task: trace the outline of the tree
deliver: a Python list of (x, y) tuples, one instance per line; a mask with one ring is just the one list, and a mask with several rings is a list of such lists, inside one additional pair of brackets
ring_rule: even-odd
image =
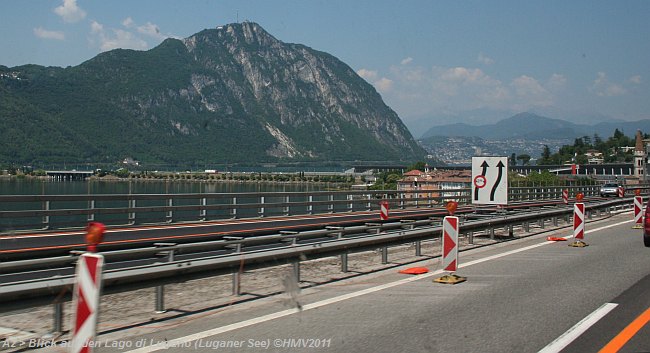
[(523, 165), (528, 165), (529, 162), (531, 158), (531, 156), (527, 154), (520, 154), (520, 155), (516, 157), (518, 158), (516, 159), (521, 160)]
[(412, 165), (407, 168), (407, 171), (418, 170), (424, 172), (425, 170), (426, 163), (422, 161), (418, 161), (418, 162)]
[(509, 163), (513, 164), (512, 165), (512, 166), (516, 166), (517, 165), (517, 161), (516, 154), (514, 153), (512, 153), (510, 158)]

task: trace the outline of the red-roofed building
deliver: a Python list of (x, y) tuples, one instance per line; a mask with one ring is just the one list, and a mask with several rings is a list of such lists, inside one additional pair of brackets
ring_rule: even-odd
[[(436, 170), (425, 172), (415, 170), (404, 174), (404, 177), (397, 182), (397, 191), (408, 191), (404, 197), (413, 198), (417, 197), (422, 198), (444, 198), (444, 200), (432, 200), (431, 203), (437, 203), (452, 200), (458, 200), (460, 193), (455, 190), (471, 188), (471, 170)], [(422, 201), (417, 204), (428, 204), (430, 201)]]

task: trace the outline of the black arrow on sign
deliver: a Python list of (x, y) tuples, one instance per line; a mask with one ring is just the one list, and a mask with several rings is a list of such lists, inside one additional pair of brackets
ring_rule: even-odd
[[(486, 163), (488, 162), (484, 160), (480, 167), (482, 167), (482, 176), (485, 177), (487, 170), (487, 168), (490, 166)], [(475, 185), (474, 184), (475, 189), (474, 196), (474, 200), (478, 200), (479, 198), (479, 192), (480, 188), (479, 188)]]
[(502, 162), (501, 160), (497, 165), (498, 170), (498, 174), (494, 185), (492, 188), (490, 196), (490, 201), (494, 201), (495, 193), (497, 188), (501, 181), (503, 170), (505, 166)]

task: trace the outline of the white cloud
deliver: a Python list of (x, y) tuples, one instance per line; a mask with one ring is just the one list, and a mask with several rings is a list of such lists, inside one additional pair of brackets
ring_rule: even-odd
[(604, 97), (609, 97), (620, 96), (626, 94), (627, 90), (620, 84), (610, 82), (606, 75), (606, 73), (602, 72), (598, 72), (597, 77), (589, 88), (589, 91), (599, 96)]
[(495, 61), (491, 58), (487, 56), (481, 52), (478, 55), (477, 61), (485, 65), (490, 65), (494, 64)]
[(640, 75), (636, 75), (631, 77), (627, 80), (631, 83), (636, 84), (641, 84), (642, 80)]
[(127, 18), (123, 20), (122, 25), (127, 28), (130, 28), (134, 26), (134, 22), (132, 18), (131, 17), (127, 17)]
[(392, 87), (393, 81), (384, 77), (380, 78), (382, 79), (377, 80), (374, 84), (380, 92), (385, 92), (390, 91)]
[(520, 75), (507, 81), (498, 80), (480, 68), (459, 66), (453, 67), (404, 65), (400, 62), (390, 67), (388, 73), (364, 69), (357, 72), (380, 91), (387, 103), (403, 117), (424, 116), (434, 117), (447, 116), (455, 116), (464, 112), (477, 110), (488, 111), (505, 111), (520, 112), (554, 105), (566, 87), (567, 77), (557, 73), (541, 80), (530, 75)]
[(103, 25), (95, 21), (92, 21), (91, 24), (91, 33), (95, 34), (98, 33), (102, 33), (104, 30)]
[(357, 71), (357, 73), (358, 75), (367, 81), (373, 81), (377, 79), (377, 71), (369, 70), (363, 68)]
[(86, 12), (77, 5), (76, 0), (63, 0), (63, 4), (60, 6), (55, 8), (54, 12), (62, 18), (64, 22), (69, 23), (74, 23), (80, 21), (86, 17)]
[(408, 57), (406, 58), (401, 61), (401, 65), (406, 65), (412, 62), (413, 60), (413, 58), (412, 57)]
[(517, 99), (513, 107), (517, 110), (525, 110), (529, 107), (533, 106), (542, 107), (550, 106), (552, 104), (553, 98), (551, 94), (535, 79), (525, 75), (523, 75), (514, 79), (511, 84), (513, 86), (515, 94), (517, 95)]
[(547, 89), (551, 91), (557, 91), (564, 88), (566, 85), (567, 81), (566, 77), (560, 74), (553, 73), (551, 76), (547, 81), (546, 86)]
[(46, 30), (41, 27), (38, 27), (33, 29), (33, 33), (34, 33), (36, 37), (44, 39), (63, 40), (65, 39), (65, 35), (63, 32), (59, 31), (54, 31)]
[(149, 46), (147, 42), (141, 39), (136, 37), (133, 33), (126, 31), (118, 29), (112, 29), (112, 35), (104, 36), (101, 45), (101, 50), (106, 51), (119, 48), (128, 49), (146, 50)]
[(359, 70), (358, 69), (357, 74), (369, 83), (373, 85), (378, 90), (381, 92), (389, 91), (392, 87), (393, 81), (385, 77), (379, 78), (377, 71), (376, 71), (363, 68)]
[(91, 38), (91, 43), (98, 43), (101, 52), (119, 48), (127, 49), (146, 50), (149, 46), (147, 42), (139, 38), (131, 32), (120, 29), (113, 29), (105, 30), (103, 25), (95, 21), (91, 22), (91, 34), (95, 37)]
[(158, 26), (149, 22), (148, 21), (145, 25), (139, 26), (137, 27), (137, 31), (142, 34), (146, 35), (153, 38), (160, 39), (164, 39), (168, 37), (168, 36), (161, 34), (160, 30)]

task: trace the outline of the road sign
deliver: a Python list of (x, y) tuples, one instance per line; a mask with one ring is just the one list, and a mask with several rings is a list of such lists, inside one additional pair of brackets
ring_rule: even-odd
[(632, 229), (641, 229), (643, 228), (642, 223), (642, 216), (643, 204), (642, 197), (640, 196), (635, 196), (634, 199), (634, 220), (635, 224)]
[(564, 189), (562, 192), (562, 196), (563, 202), (564, 204), (568, 204), (568, 196), (569, 194), (568, 189)]
[(444, 271), (454, 272), (457, 270), (458, 256), (458, 217), (452, 216), (448, 216), (443, 218), (443, 238), (442, 245), (443, 249), (442, 266)]
[(482, 204), (507, 205), (508, 187), (508, 157), (472, 157), (472, 204)]
[(459, 218), (454, 216), (448, 216), (443, 218), (442, 251), (443, 251), (442, 262), (442, 269), (451, 273), (433, 280), (434, 282), (446, 284), (455, 284), (463, 282), (468, 278), (459, 276), (453, 273), (458, 269), (458, 244), (459, 222)]
[(575, 241), (568, 245), (574, 247), (584, 247), (588, 245), (583, 241), (584, 237), (585, 223), (585, 207), (584, 203), (575, 203), (574, 206), (574, 233), (573, 233)]
[(388, 220), (389, 216), (389, 205), (387, 201), (381, 201), (380, 204), (380, 216), (381, 220)]
[(91, 253), (85, 253), (81, 255), (77, 264), (75, 283), (73, 294), (73, 307), (75, 311), (72, 324), (73, 331), (70, 352), (75, 353), (88, 352), (92, 352), (96, 342), (94, 342), (96, 333), (102, 270), (104, 259), (102, 255)]

